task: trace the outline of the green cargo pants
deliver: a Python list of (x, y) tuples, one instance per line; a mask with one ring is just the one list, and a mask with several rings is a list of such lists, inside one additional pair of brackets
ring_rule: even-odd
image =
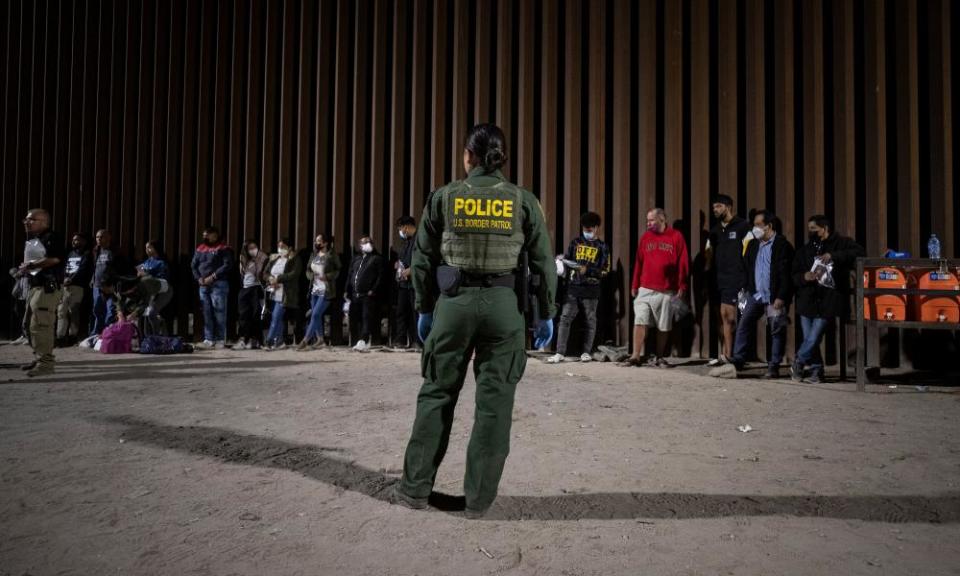
[(423, 384), (418, 396), (416, 416), (410, 440), (406, 451), (401, 490), (411, 497), (424, 498), (431, 494), (439, 466), (446, 452), (455, 408), (471, 357), (475, 353), (476, 405), (472, 432), (467, 451), (464, 489), (467, 507), (478, 511), (487, 509), (494, 501), (508, 452), (515, 390), (526, 366), (524, 319), (518, 310), (516, 294), (508, 287), (462, 288), (456, 297), (440, 297), (435, 310), (433, 326), (424, 346), (422, 361)]
[(38, 366), (47, 367), (53, 367), (55, 359), (53, 353), (55, 341), (55, 322), (57, 310), (62, 292), (58, 290), (49, 293), (45, 291), (43, 287), (31, 287), (28, 296), (28, 304), (31, 317), (29, 325), (32, 345)]

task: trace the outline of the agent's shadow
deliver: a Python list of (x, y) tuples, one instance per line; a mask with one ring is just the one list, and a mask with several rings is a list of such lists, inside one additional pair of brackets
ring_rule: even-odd
[[(572, 494), (549, 496), (500, 496), (484, 519), (504, 521), (529, 520), (692, 519), (738, 516), (770, 516), (817, 517), (882, 522), (960, 523), (960, 492), (931, 496), (912, 495), (902, 496), (867, 495), (863, 496), (841, 496), (802, 495), (788, 496), (616, 492)], [(122, 434), (125, 440), (219, 459), (224, 462), (289, 470), (333, 486), (387, 502), (392, 486), (399, 480), (385, 470), (375, 471), (331, 455), (344, 449), (299, 444), (212, 427), (196, 426), (172, 426), (128, 416), (115, 416), (106, 419), (108, 423), (122, 427)], [(461, 512), (464, 507), (463, 498), (434, 492), (430, 501), (434, 508), (450, 513)]]

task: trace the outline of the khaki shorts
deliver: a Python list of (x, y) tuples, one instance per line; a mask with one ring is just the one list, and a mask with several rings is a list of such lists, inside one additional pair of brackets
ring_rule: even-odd
[(661, 331), (666, 332), (672, 330), (672, 318), (671, 301), (675, 294), (671, 292), (661, 292), (644, 288), (640, 288), (634, 301), (635, 325), (655, 326)]

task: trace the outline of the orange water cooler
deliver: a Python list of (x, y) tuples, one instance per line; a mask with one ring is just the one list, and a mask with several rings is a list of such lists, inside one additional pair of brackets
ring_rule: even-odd
[[(907, 312), (907, 297), (903, 295), (872, 295), (864, 297), (864, 319), (869, 320), (896, 321), (905, 321)], [(897, 268), (887, 267), (864, 270), (864, 288), (887, 289), (907, 289), (907, 278), (904, 272)]]
[(912, 313), (916, 321), (928, 323), (960, 323), (960, 284), (956, 275), (948, 271), (934, 271), (918, 272), (915, 278), (917, 287), (922, 290), (932, 290), (957, 291), (957, 296), (928, 296), (921, 293), (911, 298)]

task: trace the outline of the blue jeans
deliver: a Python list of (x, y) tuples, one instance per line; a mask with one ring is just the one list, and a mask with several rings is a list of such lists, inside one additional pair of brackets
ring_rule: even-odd
[(818, 375), (823, 375), (823, 362), (820, 351), (820, 341), (828, 324), (829, 320), (825, 318), (818, 318), (805, 316), (801, 316), (801, 321), (804, 339), (797, 353), (795, 363), (801, 370), (808, 365), (812, 372)]
[(204, 339), (214, 342), (222, 342), (226, 340), (227, 303), (229, 292), (229, 283), (225, 280), (219, 280), (208, 286), (199, 286), (199, 294), (203, 309), (204, 323)]
[(285, 339), (286, 333), (285, 308), (282, 303), (270, 300), (271, 312), (271, 319), (266, 342), (269, 345), (278, 345), (283, 343)]
[(93, 308), (92, 313), (90, 335), (97, 335), (101, 334), (104, 328), (114, 322), (116, 314), (116, 298), (113, 294), (108, 295), (101, 292), (100, 288), (93, 287)]
[(324, 314), (329, 304), (324, 295), (311, 295), (311, 308), (310, 321), (305, 333), (304, 340), (308, 342), (316, 338), (323, 339), (324, 331)]
[[(754, 299), (753, 295), (749, 295), (746, 306), (742, 313), (741, 318), (737, 326), (733, 358), (731, 358), (732, 363), (740, 369), (745, 363), (751, 336), (756, 334), (757, 321), (765, 315), (767, 305)], [(786, 324), (781, 324), (779, 329), (771, 330), (772, 336), (772, 349), (768, 357), (768, 366), (772, 368), (779, 366), (783, 358), (783, 353), (786, 345), (787, 331)], [(785, 307), (782, 313), (785, 318), (788, 311)], [(768, 323), (773, 324), (770, 318)]]

